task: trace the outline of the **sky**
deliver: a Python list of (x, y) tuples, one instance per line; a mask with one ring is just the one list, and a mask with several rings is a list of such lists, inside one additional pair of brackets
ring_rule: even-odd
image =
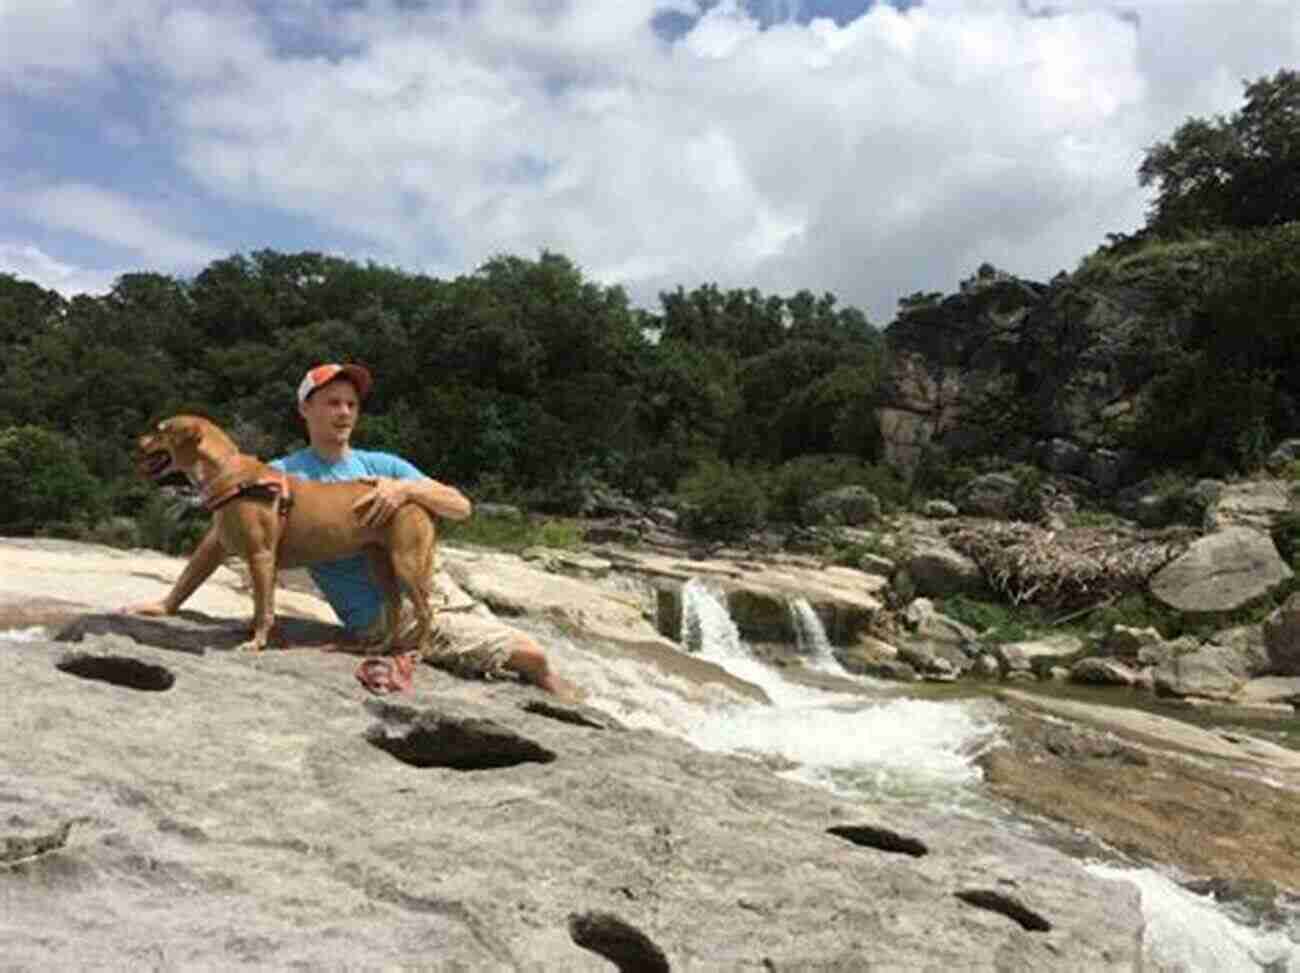
[(1214, 117), (1240, 108), (1243, 82), (1300, 64), (1300, 2), (1291, 0), (662, 0), (0, 0), (0, 269), (69, 295), (105, 292), (119, 274), (148, 270), (190, 278), (213, 259), (260, 249), (317, 251), (446, 278), (468, 273), (498, 254), (563, 253), (592, 281), (623, 286), (636, 303), (655, 309), (660, 291), (710, 282), (776, 294), (829, 291), (882, 325), (891, 321), (899, 298), (919, 290), (951, 292), (983, 262), (1034, 280), (1071, 270), (1107, 236), (1141, 227), (1151, 194), (1135, 177), (1145, 151), (1191, 116)]

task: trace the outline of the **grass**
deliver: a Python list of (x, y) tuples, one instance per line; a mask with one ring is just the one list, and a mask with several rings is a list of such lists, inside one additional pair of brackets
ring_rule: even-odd
[(452, 543), (485, 547), (517, 553), (527, 548), (537, 546), (573, 550), (581, 547), (582, 529), (577, 521), (564, 518), (549, 518), (537, 519), (527, 518), (474, 516), (467, 520), (458, 522), (443, 520), (439, 526), (441, 537)]

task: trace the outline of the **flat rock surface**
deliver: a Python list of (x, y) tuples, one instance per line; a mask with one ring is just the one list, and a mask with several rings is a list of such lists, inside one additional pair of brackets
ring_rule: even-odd
[[(222, 647), (247, 614), (246, 596), (230, 588), (229, 612), (199, 600), (194, 616), (139, 626), (104, 611), (124, 600), (157, 597), (181, 564), (173, 559), (3, 545), (8, 591), (39, 590), (100, 611), (81, 625), (81, 641), (57, 642), (36, 633), (0, 642), (0, 683), (9, 689), (0, 718), (0, 936), (5, 964), (21, 969), (182, 968), (450, 968), (496, 970), (721, 969), (1133, 969), (1139, 962), (1143, 919), (1135, 886), (1094, 876), (1073, 860), (996, 823), (933, 811), (891, 812), (774, 776), (762, 762), (699, 751), (680, 739), (621, 726), (601, 711), (567, 706), (512, 682), (470, 682), (419, 666), (413, 693), (395, 702), (371, 698), (353, 678), (356, 657), (309, 647), (244, 655)], [(579, 652), (555, 647), (560, 663), (577, 667)], [(630, 664), (598, 654), (587, 666)], [(29, 550), (34, 568), (14, 579)], [(203, 590), (224, 599), (218, 583)]]
[(1297, 754), (1260, 741), (1236, 740), (1160, 717), (1110, 706), (1093, 706), (1009, 691), (1000, 694), (1014, 705), (1005, 718), (1004, 745), (980, 758), (989, 788), (1031, 812), (1068, 825), (1143, 862), (1162, 862), (1175, 866), (1185, 875), (1227, 880), (1266, 881), (1291, 890), (1300, 889), (1300, 829)]
[[(465, 682), (421, 666), (415, 692), (396, 705), (369, 699), (352, 678), (353, 657), (311, 650), (196, 654), (141, 644), (122, 634), (100, 634), (76, 643), (10, 642), (0, 650), (0, 682), (16, 689), (0, 716), (0, 837), (18, 851), (0, 866), (0, 935), (7, 963), (20, 968), (93, 968), (104, 963), (155, 968), (456, 966), (467, 969), (610, 969), (597, 947), (633, 943), (641, 962), (661, 955), (672, 969), (816, 968), (1133, 969), (1142, 916), (1132, 886), (1100, 880), (1058, 853), (985, 824), (924, 814), (896, 822), (815, 789), (774, 778), (760, 763), (700, 752), (683, 742), (561, 707), (517, 684)], [(168, 689), (112, 681), (143, 667), (171, 674)], [(58, 668), (91, 657), (102, 664), (75, 672)]]

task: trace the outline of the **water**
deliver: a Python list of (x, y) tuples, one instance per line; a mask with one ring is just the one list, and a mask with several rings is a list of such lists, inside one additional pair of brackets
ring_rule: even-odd
[(807, 659), (810, 666), (820, 671), (843, 676), (845, 672), (834, 655), (830, 642), (820, 619), (806, 598), (798, 597), (788, 602), (792, 625), (796, 638), (796, 648), (799, 654)]
[(1212, 898), (1193, 894), (1152, 869), (1122, 868), (1105, 865), (1090, 865), (1087, 870), (1100, 877), (1134, 883), (1140, 891), (1147, 927), (1144, 938), (1144, 958), (1153, 968), (1171, 973), (1198, 973), (1203, 970), (1218, 973), (1300, 973), (1300, 948), (1283, 932), (1246, 926), (1232, 920), (1217, 906)]
[[(893, 685), (855, 678), (856, 692), (836, 692), (793, 683), (752, 656), (728, 614), (724, 600), (696, 579), (682, 587), (684, 648), (765, 690), (773, 705), (760, 705), (722, 687), (704, 688), (624, 659), (584, 665), (572, 677), (594, 691), (590, 702), (631, 724), (681, 736), (703, 749), (777, 760), (790, 768), (781, 774), (876, 806), (924, 804), (928, 808), (993, 820), (1018, 831), (1023, 827), (981, 796), (975, 757), (996, 742), (998, 704), (985, 698), (941, 701), (896, 698)], [(1300, 973), (1300, 947), (1283, 931), (1254, 928), (1237, 922), (1208, 897), (1194, 895), (1153, 869), (1094, 864), (1085, 867), (1096, 876), (1134, 883), (1139, 888), (1146, 925), (1144, 948), (1149, 968), (1174, 973), (1269, 970), (1281, 973)], [(818, 659), (821, 645), (809, 630), (808, 658)]]
[[(785, 775), (826, 787), (847, 797), (917, 801), (973, 811), (984, 802), (973, 786), (982, 778), (974, 759), (996, 739), (995, 704), (987, 701), (943, 702), (894, 698), (892, 685), (860, 678), (856, 686), (871, 692), (839, 693), (793, 683), (754, 657), (743, 643), (722, 599), (696, 578), (682, 586), (682, 628), (688, 648), (741, 679), (761, 687), (772, 701), (771, 707), (744, 703), (700, 714), (686, 736), (702, 749), (779, 758), (795, 767)], [(811, 637), (825, 643), (824, 654), (840, 675), (819, 620)], [(810, 606), (802, 601), (808, 616), (817, 619)]]

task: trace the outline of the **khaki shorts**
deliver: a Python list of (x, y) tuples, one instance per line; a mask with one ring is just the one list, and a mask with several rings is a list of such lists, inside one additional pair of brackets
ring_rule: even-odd
[[(511, 644), (520, 633), (492, 616), (485, 607), (474, 602), (443, 573), (435, 575), (433, 589), (434, 625), (422, 657), (431, 664), (461, 677), (493, 678), (502, 675), (514, 650)], [(381, 641), (388, 629), (386, 618), (382, 615), (359, 635), (363, 645)], [(404, 636), (415, 626), (415, 619), (409, 603), (404, 599), (400, 629)]]

